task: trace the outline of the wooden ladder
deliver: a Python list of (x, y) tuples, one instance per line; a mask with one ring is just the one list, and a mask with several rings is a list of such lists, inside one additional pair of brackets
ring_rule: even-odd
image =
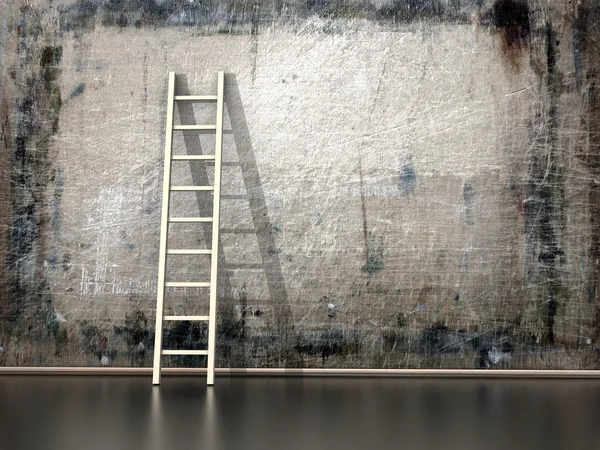
[[(175, 95), (175, 73), (169, 74), (163, 189), (159, 257), (153, 377), (153, 385), (159, 385), (161, 377), (161, 355), (204, 355), (208, 356), (207, 371), (207, 385), (214, 385), (216, 325), (216, 312), (220, 210), (224, 96), (224, 72), (218, 72), (218, 82), (217, 95), (194, 96), (190, 95)], [(209, 329), (208, 350), (173, 350), (163, 349), (163, 321), (207, 321)], [(196, 288), (205, 287), (210, 288), (209, 316), (191, 315), (174, 316), (164, 315), (165, 289), (170, 287)], [(168, 255), (211, 255), (210, 281), (171, 282), (166, 280), (166, 259)], [(169, 223), (205, 223), (212, 222), (212, 249), (168, 249)], [(171, 191), (213, 191), (213, 217), (171, 217), (169, 211)], [(173, 160), (203, 160), (214, 161), (214, 181), (212, 186), (183, 186), (171, 184), (171, 166)], [(172, 155), (173, 135), (174, 130), (198, 130), (216, 133), (214, 155)], [(216, 124), (202, 125), (174, 125), (174, 106), (177, 101), (200, 102), (216, 102)]]

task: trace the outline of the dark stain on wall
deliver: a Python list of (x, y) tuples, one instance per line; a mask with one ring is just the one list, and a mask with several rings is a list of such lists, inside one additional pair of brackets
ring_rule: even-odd
[(417, 174), (415, 168), (411, 165), (405, 165), (402, 169), (399, 178), (399, 186), (401, 194), (404, 195), (414, 194), (417, 184)]
[(384, 255), (383, 236), (377, 236), (375, 233), (371, 232), (368, 239), (368, 259), (367, 263), (362, 270), (367, 273), (372, 277), (378, 272), (383, 270), (385, 266)]
[(489, 26), (493, 32), (498, 34), (500, 41), (500, 47), (505, 58), (513, 69), (520, 70), (522, 59), (530, 45), (532, 28), (530, 11), (527, 0), (495, 0), (491, 9), (480, 14), (480, 24)]
[[(115, 325), (114, 328), (115, 335), (124, 339), (127, 346), (127, 351), (129, 355), (129, 364), (132, 366), (144, 366), (150, 361), (147, 361), (147, 349), (151, 347), (154, 339), (154, 330), (149, 328), (154, 324), (148, 319), (143, 311), (137, 309), (126, 315), (123, 325)], [(184, 345), (185, 338), (181, 337), (186, 333), (177, 333), (181, 330), (168, 330), (167, 335), (171, 340), (169, 345)], [(183, 342), (177, 342), (178, 339)]]
[[(21, 91), (17, 104), (17, 114), (11, 186), (12, 195), (13, 223), (11, 245), (8, 254), (9, 265), (15, 269), (16, 277), (13, 286), (14, 298), (12, 311), (13, 319), (17, 319), (33, 294), (39, 291), (39, 284), (44, 282), (39, 271), (41, 261), (37, 260), (44, 243), (40, 242), (42, 228), (48, 219), (48, 211), (43, 210), (45, 189), (52, 180), (52, 161), (49, 155), (50, 136), (58, 131), (61, 104), (59, 81), (60, 70), (58, 66), (62, 56), (62, 48), (58, 46), (44, 46), (38, 52), (21, 44), (20, 49), (24, 60), (29, 58), (37, 59), (37, 70), (20, 80)], [(25, 34), (27, 29), (24, 22), (20, 28), (20, 33)]]
[(391, 20), (395, 22), (410, 22), (425, 19), (434, 19), (442, 21), (467, 22), (469, 19), (469, 10), (473, 11), (479, 9), (481, 5), (476, 2), (463, 2), (465, 6), (462, 6), (460, 0), (452, 0), (448, 2), (439, 0), (395, 0), (388, 4), (386, 4), (376, 9), (376, 18)]
[(418, 20), (432, 20), (464, 23), (468, 23), (472, 14), (481, 10), (483, 1), (439, 0), (395, 0), (390, 3), (382, 4), (366, 1), (330, 0), (309, 0), (286, 3), (280, 0), (268, 0), (260, 2), (252, 0), (239, 0), (191, 2), (187, 0), (169, 0), (163, 1), (149, 0), (80, 0), (73, 5), (60, 7), (62, 29), (66, 31), (92, 30), (95, 25), (97, 16), (102, 26), (122, 27), (203, 26), (215, 27), (215, 33), (252, 33), (256, 23), (303, 18), (315, 15), (328, 19), (352, 19), (357, 18), (387, 22), (402, 22), (407, 23)]
[(491, 13), (492, 22), (494, 26), (499, 32), (506, 47), (521, 47), (527, 44), (530, 35), (531, 29), (528, 4), (523, 0), (496, 0), (493, 5)]
[(587, 35), (587, 25), (589, 18), (589, 11), (585, 4), (580, 3), (575, 9), (574, 14), (572, 30), (573, 50), (573, 63), (575, 72), (577, 92), (581, 92), (583, 85), (583, 79), (585, 75), (584, 68), (585, 61), (584, 60), (586, 33)]
[(212, 2), (192, 2), (185, 0), (168, 0), (163, 2), (152, 0), (107, 0), (96, 2), (89, 0), (82, 0), (73, 5), (61, 8), (61, 13), (64, 18), (62, 22), (62, 28), (67, 31), (76, 30), (88, 30), (94, 28), (98, 16), (102, 26), (132, 27), (179, 26), (204, 25), (214, 20), (218, 12), (217, 5)]
[[(51, 199), (47, 198), (47, 192), (54, 192), (54, 200), (59, 200), (63, 188), (55, 183), (62, 182), (55, 169), (51, 152), (51, 138), (59, 129), (59, 114), (62, 106), (60, 90), (60, 64), (62, 57), (62, 46), (49, 43), (43, 37), (43, 29), (39, 26), (37, 13), (24, 6), (16, 31), (19, 44), (17, 48), (19, 67), (12, 70), (11, 74), (15, 87), (15, 104), (14, 127), (10, 176), (12, 221), (6, 258), (7, 268), (11, 273), (9, 280), (9, 309), (13, 336), (26, 342), (55, 342), (55, 354), (60, 354), (67, 342), (66, 329), (54, 310), (53, 294), (43, 269), (46, 264), (52, 268), (57, 257), (49, 249), (54, 245), (46, 239), (53, 236), (53, 227), (60, 227), (60, 219)], [(44, 358), (52, 356), (39, 354), (30, 359), (16, 356), (23, 364), (44, 365)]]
[(600, 95), (598, 91), (600, 70), (600, 6), (596, 1), (585, 0), (577, 3), (575, 11), (574, 33), (577, 37), (575, 49), (578, 53), (575, 63), (581, 65), (580, 70), (581, 87), (586, 109), (583, 119), (582, 128), (587, 131), (588, 147), (585, 160), (590, 175), (589, 192), (589, 197), (591, 240), (588, 252), (589, 276), (588, 296), (590, 303), (594, 304), (596, 310), (593, 322), (595, 341), (600, 337), (600, 182)]
[(69, 96), (69, 99), (72, 99), (83, 94), (85, 90), (85, 84), (81, 83), (75, 87)]
[(322, 365), (325, 366), (328, 359), (334, 356), (344, 357), (358, 353), (361, 346), (357, 335), (347, 336), (337, 330), (324, 330), (316, 335), (309, 335), (299, 339), (297, 343), (294, 347), (295, 351), (300, 355), (304, 357), (312, 357), (316, 356), (321, 358)]
[(368, 223), (366, 203), (364, 182), (364, 178), (362, 168), (362, 158), (359, 157), (359, 177), (360, 185), (361, 205), (362, 225), (362, 229), (364, 241), (364, 252), (366, 260), (365, 267), (369, 264), (370, 258), (370, 251), (368, 239)]
[[(164, 339), (163, 348), (168, 349), (197, 350), (205, 350), (208, 346), (208, 325), (205, 323), (196, 323), (188, 321), (181, 321), (170, 327), (164, 329)], [(206, 356), (177, 356), (167, 363), (178, 366), (198, 367), (205, 367), (206, 363)]]
[(239, 303), (241, 312), (240, 317), (236, 316), (233, 304), (226, 305), (221, 305), (218, 316), (217, 335), (218, 359), (225, 361), (232, 367), (244, 367), (246, 363), (246, 359), (243, 350), (248, 337), (246, 324), (248, 313), (246, 292), (242, 292), (239, 298)]
[[(51, 253), (49, 257), (49, 263), (52, 269), (55, 269), (58, 261), (57, 245), (60, 238), (61, 220), (61, 212), (62, 198), (64, 187), (64, 174), (62, 168), (57, 168), (53, 173), (51, 181), (54, 183), (54, 192), (50, 201), (51, 215), (51, 226), (53, 237), (53, 241), (51, 245)], [(68, 270), (69, 266), (63, 260), (63, 266), (64, 270)]]
[(458, 349), (450, 343), (449, 335), (450, 331), (446, 325), (440, 322), (436, 322), (424, 330), (421, 337), (421, 346), (424, 353), (430, 355), (457, 351)]
[(99, 6), (98, 2), (91, 0), (79, 0), (78, 2), (72, 5), (59, 7), (59, 10), (61, 18), (60, 26), (63, 31), (92, 30), (95, 24), (96, 16)]
[(539, 293), (540, 313), (544, 327), (541, 342), (551, 345), (555, 343), (554, 326), (562, 291), (559, 273), (564, 254), (560, 242), (561, 234), (564, 229), (563, 209), (565, 204), (564, 187), (565, 180), (562, 171), (562, 157), (557, 142), (558, 115), (557, 105), (560, 92), (559, 85), (559, 76), (556, 70), (557, 49), (555, 32), (551, 23), (546, 23), (543, 32), (545, 52), (546, 74), (541, 81), (546, 90), (548, 109), (546, 113), (538, 118), (538, 123), (542, 124), (544, 132), (536, 138), (537, 154), (533, 156), (530, 172), (530, 186), (528, 207), (526, 216), (528, 240), (532, 240), (537, 253), (537, 261), (531, 261), (537, 275), (536, 281), (542, 286)]
[(473, 210), (474, 206), (474, 191), (472, 185), (469, 183), (465, 183), (463, 187), (463, 196), (465, 207), (465, 213), (466, 221), (468, 225), (474, 225), (474, 220), (473, 216), (474, 214)]

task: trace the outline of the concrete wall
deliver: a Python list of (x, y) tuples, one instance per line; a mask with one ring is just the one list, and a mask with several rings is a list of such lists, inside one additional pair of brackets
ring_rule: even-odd
[[(501, 2), (308, 2), (288, 3), (212, 2), (179, 6), (174, 2), (29, 4), (11, 12), (2, 62), (2, 91), (8, 134), (2, 165), (4, 224), (0, 340), (4, 348), (0, 362), (7, 365), (101, 365), (149, 365), (153, 341), (161, 199), (167, 73), (176, 71), (178, 93), (214, 93), (218, 69), (226, 71), (226, 109), (219, 302), (219, 365), (236, 367), (537, 368), (583, 369), (597, 367), (599, 257), (597, 184), (598, 118), (595, 92), (598, 16), (592, 5)], [(206, 279), (208, 259), (173, 256), (167, 270), (173, 280)], [(169, 291), (167, 309), (176, 313), (206, 312), (207, 292)], [(207, 330), (184, 323), (165, 332), (168, 345), (203, 348)], [(175, 164), (172, 176), (183, 184), (208, 184), (213, 168), (203, 163)], [(200, 247), (210, 244), (209, 228), (173, 227), (173, 247)], [(173, 209), (185, 215), (210, 214), (210, 197), (175, 193)], [(176, 153), (211, 152), (211, 136), (184, 133), (175, 135)], [(175, 111), (180, 123), (211, 123), (214, 110), (186, 106)], [(166, 361), (168, 365), (202, 365), (203, 361), (185, 358)]]

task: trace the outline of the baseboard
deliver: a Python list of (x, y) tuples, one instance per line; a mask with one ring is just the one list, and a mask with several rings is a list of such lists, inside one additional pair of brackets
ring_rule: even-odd
[[(419, 369), (302, 369), (226, 368), (220, 368), (215, 371), (216, 376), (273, 376), (284, 377), (288, 376), (299, 377), (401, 377), (424, 378), (578, 378), (600, 379), (600, 371), (586, 370), (483, 370)], [(153, 368), (57, 367), (0, 367), (0, 375), (85, 375), (102, 376), (106, 375), (137, 376), (150, 376)], [(161, 371), (164, 375), (193, 376), (206, 375), (206, 369), (196, 368), (165, 368)]]

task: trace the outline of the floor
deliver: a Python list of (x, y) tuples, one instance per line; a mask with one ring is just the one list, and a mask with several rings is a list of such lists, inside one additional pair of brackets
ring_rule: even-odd
[(152, 388), (150, 377), (42, 376), (0, 376), (0, 450), (191, 449), (311, 449), (370, 449), (420, 449), (600, 450), (600, 380), (500, 380), (450, 379), (217, 377), (215, 387), (207, 389), (202, 378), (165, 376), (160, 387)]

